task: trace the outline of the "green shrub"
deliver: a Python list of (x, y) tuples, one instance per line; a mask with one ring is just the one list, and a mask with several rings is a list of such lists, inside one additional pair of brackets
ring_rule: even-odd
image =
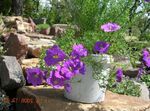
[(150, 74), (144, 74), (143, 76), (142, 74), (141, 81), (146, 83), (146, 84), (150, 89)]
[(129, 49), (130, 61), (133, 67), (137, 67), (137, 63), (136, 62), (140, 60), (141, 56), (141, 53), (142, 49), (143, 49), (150, 46), (149, 42), (145, 41), (139, 41), (135, 42), (131, 42), (127, 43), (129, 44)]
[(123, 38), (123, 36), (122, 35), (117, 33), (117, 34), (112, 35), (108, 36), (104, 32), (100, 31), (96, 32), (97, 31), (89, 31), (85, 32), (79, 37), (75, 37), (75, 31), (73, 30), (69, 30), (60, 38), (56, 39), (57, 44), (66, 52), (69, 52), (71, 49), (70, 45), (71, 47), (74, 43), (75, 44), (79, 43), (84, 45), (88, 50), (90, 54), (94, 53), (93, 50), (94, 45), (96, 42), (97, 41), (105, 41), (110, 42), (111, 46), (109, 51), (108, 54), (117, 55), (127, 55), (128, 53), (128, 45)]
[(36, 30), (39, 31), (46, 29), (50, 27), (48, 24), (39, 24), (38, 26), (37, 24)]
[(68, 29), (70, 30), (67, 30), (65, 34), (60, 38), (58, 38), (57, 37), (56, 42), (62, 50), (64, 50), (68, 55), (70, 53), (72, 49), (72, 45), (78, 42), (78, 40), (79, 39), (75, 38), (74, 34), (75, 36), (75, 31), (72, 29)]
[(122, 81), (120, 83), (116, 83), (115, 76), (116, 74), (115, 73), (111, 73), (110, 76), (109, 80), (108, 81), (108, 87), (107, 85), (108, 90), (109, 90), (115, 93), (122, 94), (126, 95), (135, 96), (139, 97), (141, 93), (141, 91), (140, 86), (135, 84), (132, 79), (131, 81), (128, 77), (124, 77)]

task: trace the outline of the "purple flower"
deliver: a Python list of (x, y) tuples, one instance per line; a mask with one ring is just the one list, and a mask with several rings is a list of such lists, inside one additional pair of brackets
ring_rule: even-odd
[(58, 73), (54, 70), (52, 70), (50, 74), (50, 77), (46, 79), (48, 80), (46, 81), (47, 83), (48, 84), (52, 86), (53, 88), (58, 89), (64, 86), (64, 80), (66, 79), (56, 77), (56, 73)]
[(143, 49), (142, 52), (143, 57), (145, 57), (150, 56), (149, 51), (147, 49)]
[(28, 83), (30, 83), (34, 86), (40, 85), (42, 83), (43, 77), (43, 73), (45, 73), (38, 68), (27, 68), (26, 71), (27, 75), (27, 79)]
[(100, 54), (107, 53), (108, 50), (110, 46), (110, 44), (106, 42), (102, 41), (97, 41), (99, 42), (96, 42), (94, 47), (94, 51), (100, 53)]
[(84, 75), (86, 70), (85, 65), (83, 62), (78, 59), (74, 60), (74, 61), (76, 65), (75, 70), (77, 75), (78, 74), (80, 73)]
[(150, 67), (150, 56), (146, 57), (147, 56), (143, 57), (143, 61), (146, 66), (149, 67)]
[(62, 67), (64, 66), (57, 65), (57, 69), (55, 71), (55, 75), (56, 77), (62, 79), (60, 78), (69, 80), (75, 75), (66, 67)]
[(150, 0), (143, 0), (146, 2), (150, 2)]
[(65, 90), (69, 93), (71, 92), (72, 88), (70, 83), (66, 83), (64, 86)]
[(85, 47), (81, 44), (77, 44), (79, 45), (73, 45), (73, 49), (71, 55), (71, 57), (75, 58), (78, 57), (76, 58), (84, 57), (88, 55), (88, 52), (86, 48), (83, 48)]
[(75, 60), (69, 59), (71, 60), (68, 60), (64, 63), (63, 67), (65, 67), (69, 69), (74, 75), (77, 74), (82, 73), (80, 74), (85, 74), (85, 64), (81, 61), (78, 59), (73, 59)]
[(150, 55), (148, 50), (147, 49), (143, 49), (142, 54), (142, 59), (144, 64), (148, 67), (150, 67)]
[(44, 59), (46, 63), (48, 66), (57, 64), (58, 62), (62, 61), (66, 58), (66, 54), (56, 45), (54, 45), (54, 46), (46, 51), (46, 57)]
[(118, 68), (116, 72), (116, 80), (117, 82), (121, 82), (123, 77), (123, 72), (121, 68)]
[(121, 28), (118, 24), (114, 23), (107, 23), (103, 25), (102, 24), (101, 29), (105, 32), (113, 32), (119, 30)]
[(138, 80), (144, 72), (143, 68), (139, 68), (137, 78)]
[(44, 70), (46, 71), (43, 71), (43, 78), (46, 82), (48, 71)]

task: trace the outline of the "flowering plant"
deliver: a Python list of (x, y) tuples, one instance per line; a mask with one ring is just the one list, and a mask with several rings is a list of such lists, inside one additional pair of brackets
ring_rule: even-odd
[(140, 67), (138, 72), (137, 79), (141, 78), (142, 74), (146, 74), (150, 73), (149, 71), (150, 67), (150, 53), (147, 49), (143, 49), (142, 52), (141, 63), (142, 63), (141, 67)]
[(150, 0), (143, 0), (146, 2), (150, 2)]
[(55, 45), (46, 51), (46, 55), (44, 59), (46, 66), (47, 66), (51, 69), (50, 73), (49, 71), (43, 71), (39, 68), (28, 68), (26, 71), (27, 75), (27, 79), (29, 83), (34, 84), (32, 85), (36, 86), (43, 83), (41, 82), (44, 81), (48, 84), (52, 86), (53, 88), (57, 88), (55, 89), (62, 87), (63, 85), (65, 89), (70, 93), (71, 87), (69, 83), (69, 79), (70, 81), (75, 75), (80, 74), (85, 74), (85, 64), (81, 61), (81, 57), (84, 57), (88, 55), (88, 53), (86, 49), (84, 48), (82, 44), (78, 44), (73, 46), (73, 49), (69, 56), (64, 53), (57, 45)]
[[(70, 54), (70, 55), (65, 54), (65, 52), (58, 47), (60, 46), (55, 45), (46, 51), (46, 56), (44, 57), (45, 65), (50, 68), (50, 72), (46, 70), (47, 71), (42, 70), (39, 68), (27, 68), (26, 72), (27, 74), (27, 81), (33, 85), (36, 86), (42, 84), (42, 83), (44, 80), (47, 84), (52, 86), (52, 87), (57, 89), (64, 86), (65, 90), (68, 92), (72, 91), (71, 90), (71, 87), (70, 82), (73, 77), (79, 74), (85, 75), (85, 65), (80, 58), (85, 57), (88, 55), (88, 52), (86, 48), (81, 44), (75, 44), (77, 45), (73, 45), (72, 51)], [(94, 49), (95, 53), (99, 52), (97, 53), (103, 54), (107, 52), (110, 45), (109, 43), (103, 41), (99, 41), (95, 43)]]
[[(140, 90), (139, 86), (134, 84), (134, 82), (127, 77), (126, 78), (123, 74), (123, 70), (122, 67), (115, 66), (117, 67), (113, 68), (117, 70), (112, 70), (112, 74), (111, 72), (108, 82), (109, 81), (108, 85), (107, 85), (108, 87), (107, 88), (112, 91), (116, 93), (125, 94), (127, 95), (138, 96), (140, 95)], [(111, 42), (112, 48), (114, 44), (115, 47), (116, 41), (114, 41), (115, 37), (114, 35), (112, 39), (110, 36), (111, 36), (110, 33), (112, 33), (120, 29), (121, 28), (117, 23), (113, 23), (109, 22), (101, 26), (101, 30), (102, 30), (107, 33), (109, 33), (109, 36), (107, 40), (110, 42)], [(120, 46), (122, 43), (121, 41)], [(107, 46), (106, 44), (105, 46)]]
[[(61, 49), (56, 45), (53, 46), (47, 50), (46, 49), (46, 54), (44, 58), (45, 66), (48, 67), (48, 70), (42, 70), (39, 68), (28, 68), (26, 71), (27, 75), (27, 79), (28, 83), (30, 83), (35, 86), (39, 85), (43, 83), (43, 81), (50, 85), (54, 88), (57, 89), (61, 87), (64, 87), (67, 92), (70, 92), (71, 90), (71, 85), (70, 83), (76, 75), (80, 75), (78, 74), (84, 75), (86, 70), (85, 64), (82, 60), (82, 58), (88, 56), (88, 52), (86, 48), (81, 44), (74, 44), (72, 48), (72, 50), (70, 54), (68, 55)], [(95, 53), (102, 54), (103, 54), (107, 53), (108, 49), (109, 49), (110, 45), (108, 42), (102, 41), (97, 41), (95, 44), (93, 49)], [(109, 23), (105, 26), (103, 27), (104, 31), (107, 30), (107, 32), (112, 32), (117, 30), (121, 27), (113, 23)], [(101, 70), (99, 70), (101, 65), (102, 64), (98, 63), (91, 62), (95, 64), (91, 64), (94, 69), (96, 69), (92, 72), (95, 73), (99, 76), (97, 77), (94, 78), (96, 79), (100, 79), (102, 78), (100, 74), (101, 72)], [(90, 61), (89, 57), (88, 60), (89, 61)], [(103, 78), (107, 78), (105, 77), (103, 77)]]
[(137, 78), (138, 82), (140, 79), (143, 83), (144, 81), (149, 88), (150, 86), (150, 53), (148, 49), (143, 49), (142, 51), (141, 64), (141, 68), (140, 66), (138, 73)]

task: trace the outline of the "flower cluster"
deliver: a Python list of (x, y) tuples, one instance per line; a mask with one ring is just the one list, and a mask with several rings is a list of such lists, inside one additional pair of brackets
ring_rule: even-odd
[(101, 26), (101, 29), (105, 32), (114, 32), (120, 29), (121, 28), (118, 24), (109, 22), (110, 23), (107, 23)]
[(116, 72), (116, 82), (121, 82), (123, 77), (123, 70), (120, 68), (118, 68)]
[(102, 41), (99, 41), (95, 43), (94, 50), (96, 53), (102, 54), (107, 53), (108, 50), (110, 46), (110, 44), (106, 42)]
[(150, 2), (150, 0), (143, 0), (146, 2)]
[[(111, 45), (106, 42), (100, 41), (101, 42), (96, 42), (95, 46), (94, 47), (95, 51), (94, 49), (95, 52), (103, 53), (107, 52), (108, 48), (109, 49), (110, 46)], [(109, 22), (101, 26), (101, 29), (105, 32), (114, 32), (120, 29), (121, 28), (118, 24)], [(116, 82), (121, 82), (123, 78), (123, 70), (120, 68), (118, 68), (116, 72)]]
[[(49, 71), (44, 71), (39, 68), (28, 68), (26, 71), (27, 75), (27, 79), (28, 83), (30, 83), (34, 86), (36, 86), (41, 84), (44, 82), (45, 82), (49, 85), (50, 85), (54, 88), (58, 89), (59, 88), (64, 87), (67, 92), (69, 92), (71, 91), (71, 87), (70, 83), (73, 77), (79, 74), (85, 75), (85, 65), (81, 60), (82, 57), (86, 57), (88, 54), (88, 52), (86, 48), (81, 44), (74, 44), (72, 48), (72, 52), (68, 55), (56, 45), (55, 45), (47, 50), (46, 51), (46, 56), (44, 57), (45, 65), (51, 70)], [(110, 46), (111, 45), (107, 42), (103, 41), (99, 41), (95, 43), (94, 48), (94, 52), (97, 53), (102, 54), (107, 53), (108, 50)], [(101, 26), (102, 30), (103, 30), (106, 32), (112, 32), (116, 31), (120, 29), (120, 26), (114, 23), (108, 23)], [(121, 72), (119, 72), (118, 79), (119, 77), (118, 81), (121, 81)]]
[[(76, 44), (78, 45), (74, 45), (71, 53), (69, 56), (56, 45), (55, 45), (46, 51), (46, 55), (44, 59), (46, 65), (52, 69), (50, 72), (46, 71), (43, 71), (39, 68), (29, 68), (26, 70), (27, 76), (27, 78), (28, 82), (35, 86), (42, 84), (42, 83), (44, 80), (47, 84), (52, 86), (52, 87), (57, 89), (64, 86), (64, 87), (68, 93), (69, 91), (70, 93), (71, 89), (70, 81), (75, 75), (80, 74), (85, 74), (85, 64), (81, 61), (81, 57), (84, 57), (88, 55), (88, 53), (87, 49), (84, 48), (82, 44)], [(49, 75), (48, 77), (46, 76)]]
[(150, 67), (150, 53), (147, 49), (143, 49), (142, 52), (142, 58), (141, 59), (142, 63), (141, 67), (140, 67), (138, 72), (137, 79), (138, 79), (144, 74), (149, 73)]

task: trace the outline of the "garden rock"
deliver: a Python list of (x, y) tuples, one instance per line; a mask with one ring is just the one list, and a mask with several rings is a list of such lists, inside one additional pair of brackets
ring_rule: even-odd
[(10, 56), (14, 56), (18, 59), (20, 60), (24, 58), (25, 58), (26, 55), (28, 50), (26, 39), (27, 38), (23, 35), (15, 33), (11, 33), (5, 45), (4, 44), (4, 48), (6, 51), (6, 55)]
[(46, 35), (34, 33), (27, 33), (25, 34), (28, 38), (29, 37), (32, 39), (50, 39), (50, 40), (54, 38), (55, 37), (51, 35), (50, 37), (50, 35)]
[(10, 35), (10, 33), (5, 33), (1, 34), (1, 37), (0, 38), (2, 42), (6, 42), (8, 39)]
[(21, 68), (22, 66), (24, 76), (26, 77), (26, 72), (24, 71), (28, 68), (30, 68), (37, 67), (39, 63), (39, 58), (33, 58), (29, 59), (25, 59), (21, 61), (22, 63), (21, 64)]
[(47, 49), (55, 44), (55, 41), (51, 40), (43, 39), (36, 39), (38, 40), (31, 41), (28, 45), (28, 55), (31, 56), (36, 57), (40, 57), (40, 56), (42, 49)]
[(134, 82), (134, 83), (140, 86), (141, 91), (140, 98), (150, 102), (150, 92), (148, 88), (145, 83), (139, 83), (135, 81)]
[(5, 24), (7, 25), (12, 24), (14, 24), (16, 20), (24, 21), (22, 20), (24, 19), (20, 16), (3, 16), (2, 18)]
[(0, 17), (0, 32), (2, 32), (5, 26), (5, 25), (2, 19)]
[(42, 34), (49, 35), (50, 33), (50, 26), (49, 28), (41, 30), (40, 33)]
[(18, 33), (23, 33), (30, 32), (34, 32), (35, 28), (35, 26), (34, 26), (32, 22), (32, 24), (30, 23), (25, 22), (23, 21), (17, 20), (15, 21), (16, 23), (16, 28)]
[(54, 42), (56, 41), (52, 40), (53, 36), (49, 36), (41, 34), (26, 34), (26, 37), (27, 35), (29, 39), (30, 37), (30, 41), (28, 43), (28, 57), (39, 57), (42, 50), (42, 48), (46, 49), (54, 45), (56, 43)]
[(136, 78), (138, 74), (138, 68), (130, 68), (132, 69), (124, 70), (123, 73), (124, 75), (129, 77), (132, 78)]
[(133, 68), (129, 58), (127, 57), (119, 56), (115, 55), (113, 56), (114, 60), (114, 64), (113, 62), (112, 67), (114, 67), (116, 69), (120, 67), (127, 70), (130, 69), (132, 69)]
[(29, 17), (28, 22), (29, 23), (30, 23), (33, 30), (33, 32), (35, 32), (36, 26), (36, 25), (31, 17)]
[(65, 30), (64, 28), (57, 26), (52, 26), (50, 30), (50, 35), (59, 36), (60, 36), (64, 33), (65, 33), (66, 28)]
[(61, 36), (64, 32), (65, 34), (66, 30), (71, 28), (72, 29), (79, 30), (79, 29), (76, 25), (72, 26), (74, 25), (71, 26), (66, 24), (56, 24), (52, 25), (52, 26), (50, 30), (50, 35), (59, 36)]
[(4, 56), (0, 58), (0, 82), (1, 80), (0, 86), (1, 88), (7, 90), (11, 90), (16, 89), (25, 85), (26, 82), (24, 77), (23, 74), (21, 67), (16, 58), (17, 57), (8, 56)]
[(25, 86), (27, 87), (20, 88), (17, 92), (17, 98), (21, 98), (20, 102), (16, 104), (16, 111), (58, 111), (150, 111), (150, 102), (142, 100), (142, 99), (135, 97), (128, 96), (116, 94), (109, 91), (106, 92), (106, 97), (104, 102), (103, 103), (89, 104), (78, 103), (76, 102), (70, 101), (64, 98), (63, 91), (63, 89), (58, 89), (60, 90), (53, 89), (50, 87), (46, 87), (40, 86), (36, 87), (30, 86)]

